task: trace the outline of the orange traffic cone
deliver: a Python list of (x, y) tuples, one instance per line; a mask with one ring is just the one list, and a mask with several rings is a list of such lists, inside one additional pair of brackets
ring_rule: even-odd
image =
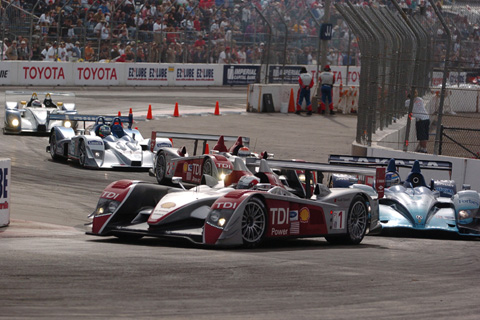
[(206, 142), (204, 154), (209, 154), (209, 144), (207, 143)]
[(288, 111), (290, 113), (294, 113), (295, 111), (295, 101), (293, 87), (291, 90), (289, 102)]
[(214, 115), (220, 115), (219, 107), (219, 103), (220, 102), (216, 101), (216, 105)]
[(177, 117), (181, 116), (179, 114), (178, 106), (178, 102), (176, 102), (174, 112), (173, 117)]
[(121, 111), (119, 111), (118, 114), (119, 118), (121, 115)]
[(148, 120), (152, 120), (153, 118), (151, 106), (150, 104), (149, 106), (146, 119)]

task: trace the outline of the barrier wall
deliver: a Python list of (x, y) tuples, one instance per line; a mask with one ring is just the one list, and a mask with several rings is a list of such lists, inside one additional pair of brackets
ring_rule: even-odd
[(0, 227), (7, 226), (10, 222), (10, 186), (11, 178), (10, 180), (11, 174), (11, 159), (0, 159)]
[[(270, 65), (267, 71), (265, 65), (232, 65), (210, 64), (126, 63), (87, 63), (28, 61), (0, 61), (0, 85), (45, 86), (177, 86), (204, 86), (245, 85), (254, 83), (264, 82), (265, 75), (269, 75), (269, 83), (290, 83), (296, 85), (298, 81), (298, 75), (302, 66), (288, 66)], [(332, 71), (335, 75), (337, 84), (346, 84), (348, 79), (349, 85), (358, 85), (360, 76), (360, 67), (332, 66)], [(316, 78), (316, 66), (310, 64), (306, 69)], [(283, 69), (285, 74), (282, 79)]]

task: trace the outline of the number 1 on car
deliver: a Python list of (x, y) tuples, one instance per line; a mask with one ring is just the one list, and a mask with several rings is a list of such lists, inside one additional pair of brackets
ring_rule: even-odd
[(343, 229), (344, 227), (344, 212), (342, 211), (334, 211), (333, 214), (332, 228), (335, 229)]

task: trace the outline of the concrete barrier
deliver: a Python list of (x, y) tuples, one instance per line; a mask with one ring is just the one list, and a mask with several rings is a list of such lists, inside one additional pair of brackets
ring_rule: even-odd
[(7, 226), (10, 222), (10, 186), (11, 178), (10, 180), (11, 174), (11, 159), (0, 159), (0, 227)]

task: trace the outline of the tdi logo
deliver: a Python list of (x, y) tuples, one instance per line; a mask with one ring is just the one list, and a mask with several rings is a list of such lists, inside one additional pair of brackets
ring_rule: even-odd
[(120, 195), (118, 194), (113, 192), (105, 191), (104, 191), (102, 195), (102, 198), (111, 199), (115, 199)]
[(289, 208), (270, 208), (271, 222), (272, 226), (271, 235), (274, 236), (284, 236), (288, 235), (289, 226), (290, 222)]

